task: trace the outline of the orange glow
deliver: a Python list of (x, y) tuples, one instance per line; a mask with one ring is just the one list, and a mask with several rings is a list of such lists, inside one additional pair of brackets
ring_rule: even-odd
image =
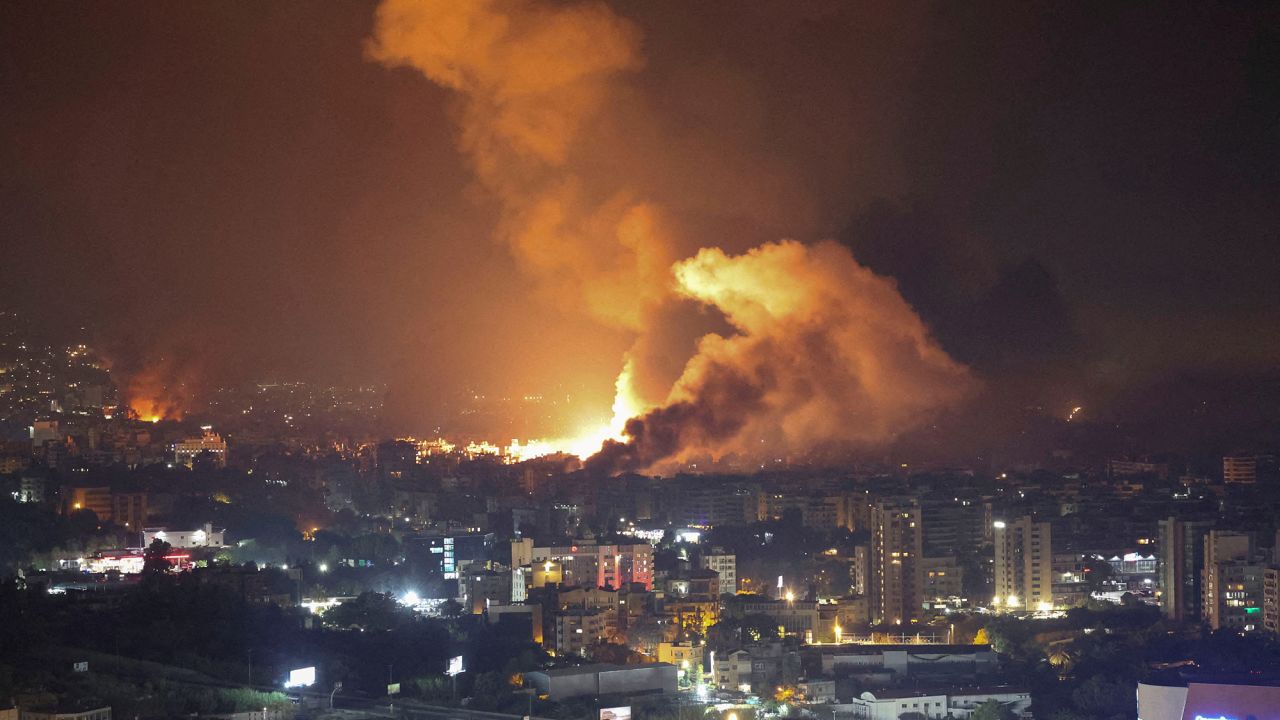
[(163, 420), (181, 420), (185, 413), (185, 399), (180, 392), (175, 392), (163, 378), (163, 372), (154, 366), (132, 377), (128, 385), (128, 406), (134, 416), (143, 421), (153, 423)]

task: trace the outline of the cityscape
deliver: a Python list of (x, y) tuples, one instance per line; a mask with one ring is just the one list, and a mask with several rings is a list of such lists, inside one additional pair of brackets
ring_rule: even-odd
[(700, 4), (590, 0), (475, 0), (77, 5), (4, 0), (0, 4), (0, 137), (0, 720), (362, 720), (1264, 720), (1280, 717), (1280, 121), (1280, 6), (1267, 3), (1204, 6), (783, 2)]

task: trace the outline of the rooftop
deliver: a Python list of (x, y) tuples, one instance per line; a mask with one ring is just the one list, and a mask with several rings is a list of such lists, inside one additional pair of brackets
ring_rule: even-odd
[(662, 662), (654, 662), (632, 665), (619, 665), (604, 663), (595, 663), (575, 667), (563, 668), (542, 671), (547, 677), (569, 677), (607, 672), (659, 667), (676, 667), (670, 663)]

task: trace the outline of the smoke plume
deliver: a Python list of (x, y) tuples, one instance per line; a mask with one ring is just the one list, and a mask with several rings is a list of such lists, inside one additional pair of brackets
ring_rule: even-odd
[[(593, 127), (630, 128), (638, 143), (661, 134), (640, 127), (646, 117), (631, 93), (630, 78), (644, 69), (639, 28), (601, 3), (556, 4), (522, 0), (383, 0), (368, 54), (385, 65), (410, 67), (458, 95), (459, 144), (483, 189), (502, 205), (499, 234), (548, 301), (564, 309), (585, 312), (606, 327), (631, 333), (634, 340), (616, 384), (615, 430), (623, 439), (608, 442), (589, 465), (611, 473), (704, 454), (758, 456), (830, 443), (870, 445), (890, 439), (966, 393), (970, 375), (939, 348), (890, 280), (874, 275), (837, 244), (770, 243), (738, 256), (710, 247), (685, 260), (671, 214), (637, 186), (652, 182), (653, 169), (677, 167), (667, 149), (664, 160), (620, 165), (621, 172), (600, 172), (617, 148), (598, 141)], [(703, 335), (693, 354), (672, 362), (671, 317), (691, 301), (721, 313), (734, 332)], [(741, 205), (800, 206), (797, 187), (779, 187), (776, 174), (763, 164), (720, 185), (742, 194)], [(688, 173), (727, 176), (686, 162)], [(750, 165), (751, 149), (743, 148), (735, 162)], [(626, 171), (645, 177), (633, 185)], [(668, 178), (689, 187), (690, 177)]]
[(147, 359), (141, 367), (121, 373), (127, 377), (123, 389), (125, 404), (138, 419), (150, 422), (157, 422), (161, 420), (181, 420), (192, 408), (198, 381), (202, 374), (198, 361), (188, 358), (169, 356), (159, 356)]
[(611, 441), (588, 463), (594, 470), (612, 472), (649, 468), (663, 461), (733, 453), (755, 458), (765, 453), (799, 453), (818, 444), (863, 447), (884, 443), (965, 396), (974, 386), (968, 370), (951, 359), (932, 339), (922, 322), (897, 291), (893, 282), (860, 266), (845, 248), (829, 241), (810, 246), (788, 241), (767, 244), (734, 258), (711, 247), (675, 266), (679, 293), (720, 311), (738, 333), (729, 336), (705, 335), (664, 406), (626, 423), (627, 441)]

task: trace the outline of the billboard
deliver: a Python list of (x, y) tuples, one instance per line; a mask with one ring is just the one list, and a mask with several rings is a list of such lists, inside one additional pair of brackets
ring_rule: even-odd
[(631, 720), (631, 706), (620, 706), (618, 707), (604, 708), (599, 711), (599, 716), (598, 720)]
[(316, 675), (315, 666), (290, 670), (288, 681), (284, 684), (286, 688), (301, 687), (311, 686), (315, 683)]
[(448, 668), (445, 673), (450, 676), (455, 676), (462, 673), (464, 671), (463, 664), (463, 656), (456, 656), (451, 658), (450, 657)]

